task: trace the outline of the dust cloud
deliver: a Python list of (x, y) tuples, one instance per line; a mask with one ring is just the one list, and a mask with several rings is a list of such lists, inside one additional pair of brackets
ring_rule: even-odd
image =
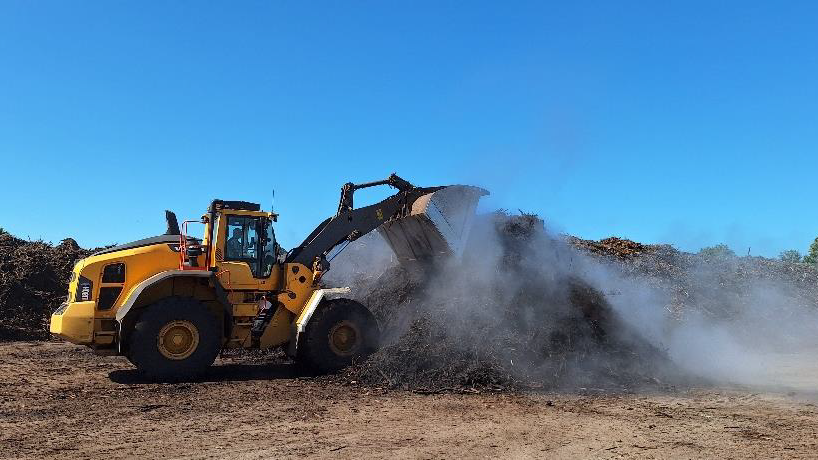
[(352, 285), (357, 297), (379, 318), (384, 338), (381, 350), (353, 371), (356, 379), (380, 384), (429, 388), (500, 387), (518, 386), (535, 388), (588, 387), (626, 388), (661, 383), (660, 351), (633, 333), (614, 315), (603, 294), (582, 277), (571, 265), (578, 254), (562, 239), (546, 233), (542, 220), (532, 215), (512, 216), (500, 212), (479, 216), (461, 260), (450, 259), (420, 268), (402, 266), (390, 259), (390, 265), (377, 265), (387, 260), (380, 251), (390, 252), (388, 247), (375, 236), (368, 237), (339, 256), (327, 279), (327, 283)]
[(536, 216), (495, 213), (479, 216), (462, 259), (412, 270), (398, 264), (385, 241), (375, 232), (351, 244), (333, 260), (325, 284), (352, 286), (355, 297), (368, 306), (378, 318), (383, 332), (382, 350), (350, 372), (353, 378), (380, 384), (421, 388), (504, 387), (633, 389), (638, 387), (716, 383), (806, 389), (816, 382), (799, 371), (801, 361), (814, 361), (812, 350), (818, 350), (818, 275), (814, 268), (754, 257), (711, 260), (661, 245), (643, 245), (622, 240), (628, 249), (551, 234)]

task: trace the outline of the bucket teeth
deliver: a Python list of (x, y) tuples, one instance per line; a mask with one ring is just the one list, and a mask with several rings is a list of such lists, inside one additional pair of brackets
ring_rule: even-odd
[(475, 186), (453, 185), (422, 196), (413, 203), (410, 215), (384, 223), (378, 230), (384, 237), (401, 262), (423, 261), (443, 256), (461, 257), (471, 230), (477, 204), (481, 197), (489, 193), (485, 190)]

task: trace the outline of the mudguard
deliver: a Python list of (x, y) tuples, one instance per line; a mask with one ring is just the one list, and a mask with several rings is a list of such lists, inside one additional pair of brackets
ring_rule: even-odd
[(201, 277), (208, 278), (214, 274), (210, 271), (198, 270), (168, 270), (156, 274), (137, 284), (131, 291), (127, 299), (117, 311), (116, 316), (116, 320), (121, 323), (136, 302), (143, 291), (150, 286), (156, 283), (172, 277), (184, 276)]
[[(157, 283), (173, 277), (187, 277), (206, 278), (215, 277), (214, 273), (210, 271), (200, 270), (168, 270), (156, 274), (144, 280), (136, 285), (131, 291), (127, 299), (117, 310), (115, 318), (118, 324), (120, 340), (118, 340), (118, 347), (120, 352), (122, 352), (122, 339), (123, 334), (122, 327), (123, 322), (136, 303), (143, 291), (149, 287)], [(222, 305), (224, 310), (226, 324), (230, 322), (232, 315), (231, 306), (221, 285), (216, 277), (215, 282), (216, 297)]]
[(343, 287), (341, 288), (327, 288), (314, 291), (304, 308), (292, 326), (291, 337), (287, 352), (290, 357), (294, 357), (297, 355), (299, 339), (317, 308), (326, 295), (331, 294), (346, 294), (352, 291), (349, 287)]

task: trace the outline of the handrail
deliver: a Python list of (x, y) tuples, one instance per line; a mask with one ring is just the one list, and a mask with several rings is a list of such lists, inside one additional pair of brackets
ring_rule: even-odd
[[(204, 266), (198, 266), (186, 265), (185, 261), (187, 254), (188, 247), (187, 240), (187, 223), (202, 223), (202, 220), (185, 220), (182, 224), (180, 235), (180, 242), (179, 246), (180, 262), (179, 266), (180, 270), (208, 270), (207, 264)], [(197, 246), (202, 249), (202, 245), (191, 245), (191, 247)]]

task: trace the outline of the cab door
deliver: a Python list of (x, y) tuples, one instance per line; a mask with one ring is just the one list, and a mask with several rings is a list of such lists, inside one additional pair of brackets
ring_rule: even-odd
[(221, 217), (224, 230), (220, 229), (223, 243), (223, 257), (218, 263), (219, 277), (222, 284), (225, 288), (233, 290), (261, 290), (270, 276), (273, 262), (269, 252), (269, 247), (275, 244), (271, 237), (272, 231), (268, 218), (249, 215), (238, 215), (228, 214)]

